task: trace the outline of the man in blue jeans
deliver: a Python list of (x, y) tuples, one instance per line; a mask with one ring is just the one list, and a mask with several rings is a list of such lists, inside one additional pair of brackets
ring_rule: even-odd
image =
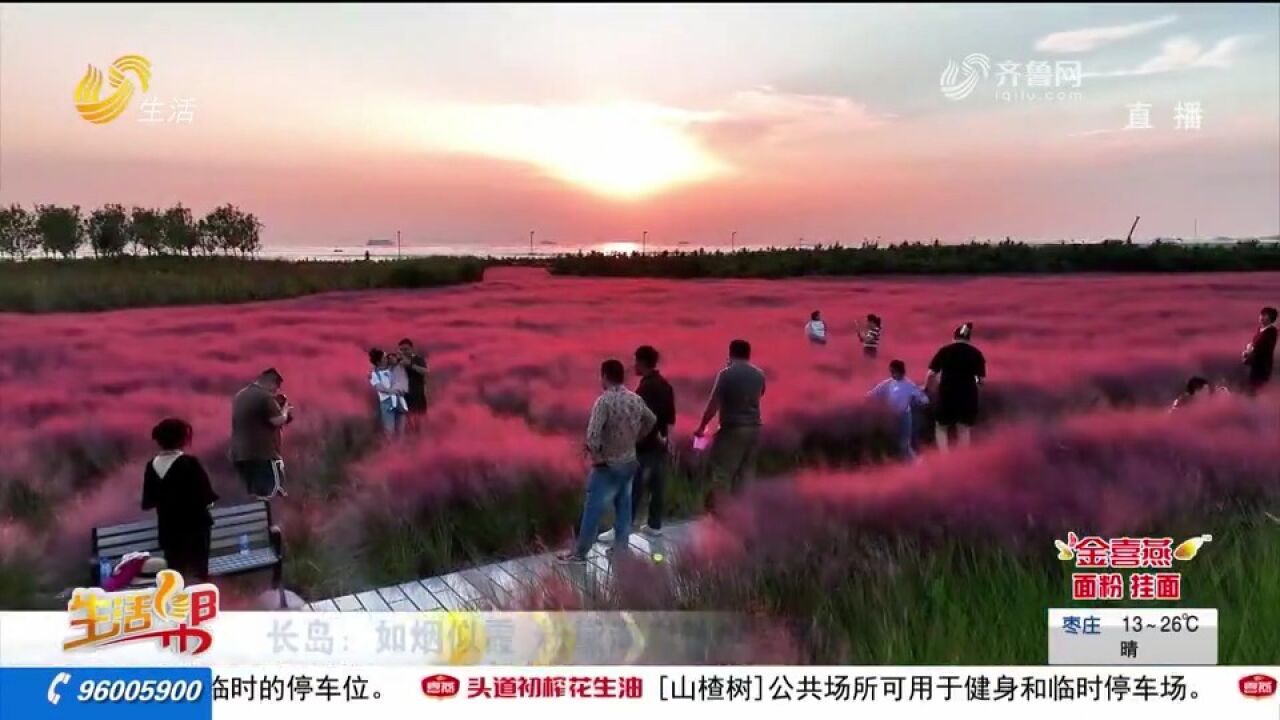
[(636, 443), (653, 429), (658, 419), (638, 395), (625, 387), (625, 368), (619, 360), (611, 359), (601, 365), (602, 392), (593, 406), (586, 434), (586, 450), (591, 462), (583, 513), (574, 549), (558, 556), (560, 563), (585, 563), (605, 509), (612, 505), (615, 516), (614, 550), (624, 552), (628, 545), (632, 511), (631, 504), (632, 481), (637, 469)]

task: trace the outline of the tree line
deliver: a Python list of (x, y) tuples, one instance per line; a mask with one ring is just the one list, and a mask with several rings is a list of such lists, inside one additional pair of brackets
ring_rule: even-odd
[(996, 243), (943, 244), (906, 242), (885, 247), (871, 242), (859, 247), (826, 246), (761, 250), (670, 252), (631, 255), (594, 253), (558, 256), (549, 262), (551, 273), (567, 275), (690, 278), (743, 277), (772, 278), (821, 275), (897, 274), (985, 274), (1020, 273), (1253, 271), (1280, 270), (1280, 243), (1251, 240), (1228, 243), (1196, 244), (1162, 240), (1144, 244), (1115, 240), (1086, 244), (1032, 244), (1008, 240)]
[(83, 215), (80, 206), (36, 205), (30, 210), (16, 204), (0, 209), (0, 255), (24, 259), (38, 252), (48, 257), (71, 258), (87, 245), (96, 257), (115, 257), (125, 255), (177, 255), (252, 254), (260, 249), (261, 222), (251, 213), (245, 213), (233, 204), (222, 205), (197, 220), (189, 208), (179, 204), (167, 209), (133, 207), (130, 211), (118, 204), (108, 204)]

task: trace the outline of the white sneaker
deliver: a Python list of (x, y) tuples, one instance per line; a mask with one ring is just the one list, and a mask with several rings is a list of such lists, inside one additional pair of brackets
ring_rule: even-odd
[(654, 537), (658, 537), (662, 536), (663, 532), (662, 528), (653, 528), (646, 524), (640, 528), (640, 532), (648, 536)]
[(615, 531), (612, 529), (599, 534), (596, 542), (608, 544), (613, 542), (615, 537)]

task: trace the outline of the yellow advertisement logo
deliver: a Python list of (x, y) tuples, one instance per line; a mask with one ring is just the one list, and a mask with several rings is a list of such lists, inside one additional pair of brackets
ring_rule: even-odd
[(86, 73), (77, 85), (74, 98), (77, 111), (86, 121), (96, 124), (106, 124), (121, 115), (127, 107), (134, 92), (134, 83), (124, 74), (130, 71), (135, 74), (143, 92), (148, 90), (151, 74), (150, 61), (139, 55), (125, 55), (115, 60), (108, 69), (107, 80), (113, 92), (104, 99), (100, 99), (103, 81), (102, 71), (92, 65), (88, 66)]

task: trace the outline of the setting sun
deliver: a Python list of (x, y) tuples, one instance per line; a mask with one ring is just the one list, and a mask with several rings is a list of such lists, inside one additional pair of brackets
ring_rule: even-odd
[(617, 104), (562, 106), (451, 106), (427, 111), (428, 143), (453, 151), (482, 155), (528, 163), (540, 169), (545, 174), (597, 194), (620, 199), (634, 199), (652, 195), (675, 186), (706, 180), (728, 172), (729, 166), (701, 146), (689, 127), (703, 118), (694, 113), (646, 105)]

